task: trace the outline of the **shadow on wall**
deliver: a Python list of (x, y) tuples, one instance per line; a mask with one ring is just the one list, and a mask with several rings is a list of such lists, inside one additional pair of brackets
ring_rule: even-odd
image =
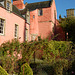
[(65, 41), (65, 33), (62, 29), (60, 25), (56, 26), (54, 33), (55, 37), (56, 35), (55, 40), (60, 41)]

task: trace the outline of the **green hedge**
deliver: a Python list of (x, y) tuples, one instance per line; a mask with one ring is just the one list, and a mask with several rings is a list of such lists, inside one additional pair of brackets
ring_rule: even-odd
[(26, 63), (24, 64), (23, 64), (21, 68), (21, 72), (20, 75), (33, 75), (33, 72), (30, 66)]
[(8, 75), (8, 74), (0, 65), (0, 75)]

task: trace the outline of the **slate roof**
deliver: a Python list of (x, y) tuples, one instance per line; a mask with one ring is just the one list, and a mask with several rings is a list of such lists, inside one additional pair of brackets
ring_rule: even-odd
[(51, 6), (53, 0), (49, 0), (51, 1), (45, 1), (41, 2), (31, 3), (27, 4), (24, 10), (21, 10), (21, 14), (22, 13), (26, 12), (26, 9), (29, 9), (29, 11), (36, 10), (34, 9), (46, 8)]
[(0, 2), (4, 1), (5, 0), (0, 0)]
[(21, 14), (20, 10), (14, 5), (12, 5), (12, 11), (10, 11), (21, 17), (25, 19)]
[(47, 1), (43, 2), (31, 3), (26, 6), (29, 10), (33, 10), (37, 9), (42, 8), (50, 7), (51, 1)]
[(0, 7), (4, 7), (3, 6), (0, 2)]

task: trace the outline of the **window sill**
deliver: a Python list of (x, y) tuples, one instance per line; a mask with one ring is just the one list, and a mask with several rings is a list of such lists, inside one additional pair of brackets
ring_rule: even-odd
[(4, 34), (0, 34), (0, 36), (4, 36)]

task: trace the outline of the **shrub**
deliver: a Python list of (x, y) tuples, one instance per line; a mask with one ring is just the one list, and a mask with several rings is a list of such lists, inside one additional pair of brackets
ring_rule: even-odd
[(14, 73), (16, 68), (17, 68), (16, 65), (17, 67), (16, 61), (17, 63), (18, 55), (19, 54), (21, 49), (20, 46), (20, 42), (17, 40), (11, 40), (13, 41), (8, 41), (4, 43), (1, 45), (0, 46), (0, 58), (1, 62), (0, 62), (4, 69), (10, 74)]
[(33, 75), (33, 72), (30, 66), (26, 63), (24, 64), (23, 64), (21, 68), (21, 72), (20, 75)]
[(8, 74), (0, 65), (0, 75), (8, 75)]

